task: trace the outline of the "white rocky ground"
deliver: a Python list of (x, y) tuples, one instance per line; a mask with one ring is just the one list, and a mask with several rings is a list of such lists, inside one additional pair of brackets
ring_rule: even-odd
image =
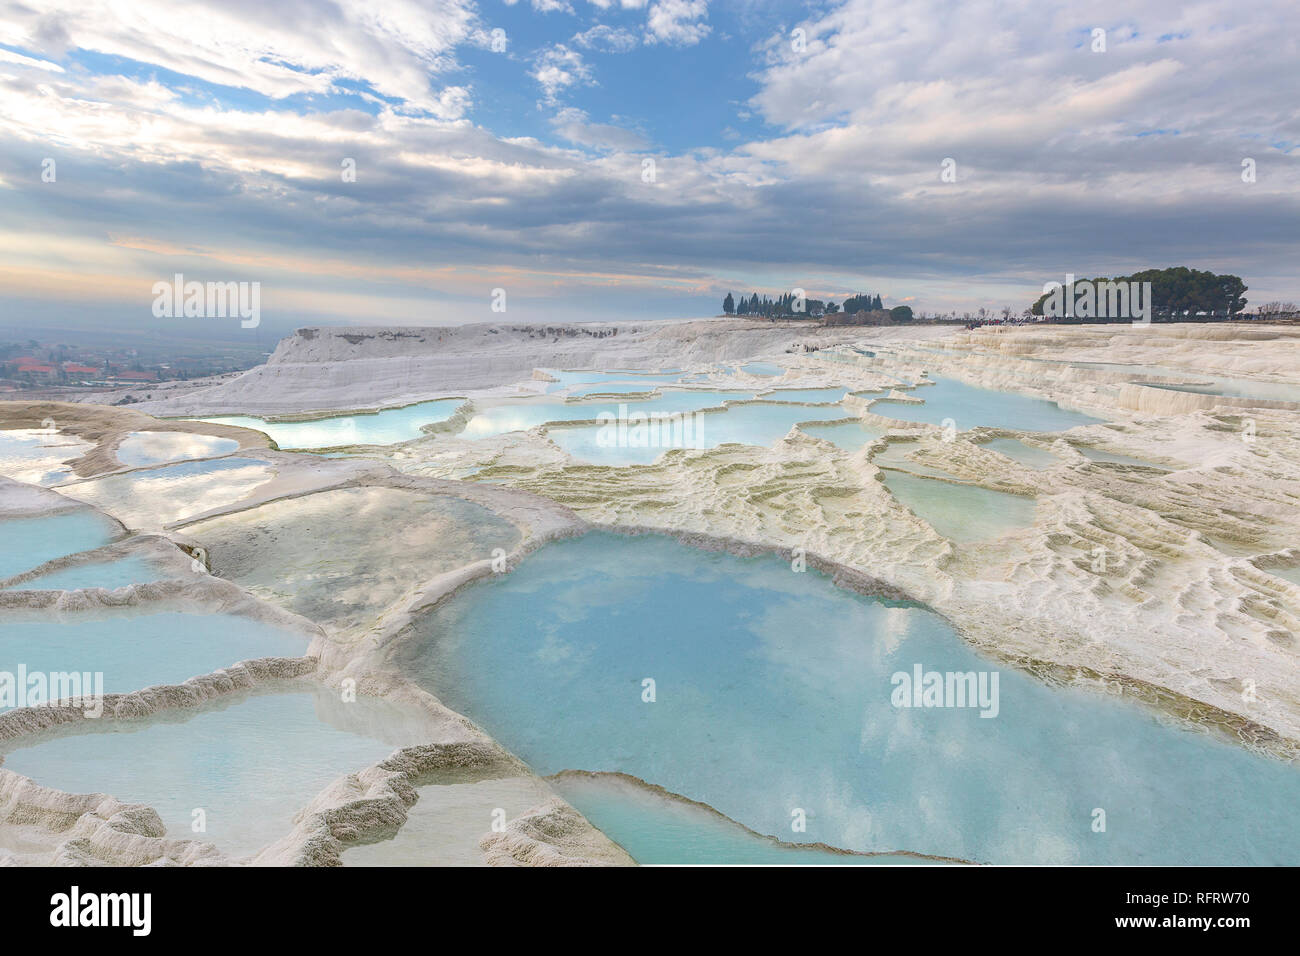
[[(641, 326), (581, 326), (529, 331), (500, 325), (454, 329), (320, 330), (285, 340), (267, 365), (210, 387), (193, 387), (131, 412), (82, 406), (0, 407), (0, 428), (34, 427), (51, 414), (93, 449), (70, 463), (78, 477), (58, 492), (97, 505), (133, 530), (161, 533), (189, 548), (201, 545), (228, 586), (321, 624), (311, 681), (358, 679), (363, 691), (413, 702), (441, 720), (437, 747), (488, 747), (483, 780), (526, 773), (485, 736), (413, 687), (389, 661), (409, 622), (469, 580), (491, 573), (488, 537), (517, 559), (547, 540), (597, 525), (626, 530), (661, 529), (708, 547), (806, 549), (815, 564), (927, 602), (981, 649), (1049, 679), (1097, 682), (1276, 755), (1295, 757), (1300, 740), (1300, 587), (1275, 572), (1300, 567), (1300, 409), (1285, 403), (1213, 396), (1133, 384), (1144, 376), (1060, 363), (1112, 362), (1300, 385), (1300, 327), (1213, 326), (817, 329), (722, 321)], [(538, 391), (534, 368), (707, 368), (751, 359), (774, 361), (790, 370), (779, 380), (716, 376), (725, 387), (846, 385), (858, 389), (898, 387), (902, 399), (924, 372), (1047, 398), (1107, 420), (1059, 435), (978, 428), (957, 431), (895, 421), (869, 396), (844, 400), (844, 417), (889, 431), (853, 455), (794, 429), (770, 448), (730, 445), (707, 451), (671, 450), (650, 466), (616, 468), (575, 462), (540, 428), (474, 441), (456, 435), (465, 417), (401, 446), (354, 448), (357, 458), (329, 459), (271, 451), (258, 433), (214, 425), (158, 423), (142, 414), (281, 414), (383, 407), (456, 394), (481, 404)], [(990, 541), (959, 544), (945, 538), (892, 496), (874, 459), (884, 453), (892, 464), (1035, 499), (1033, 523)], [(381, 765), (340, 781), (266, 859), (329, 862), (348, 844), (400, 822), (414, 774)], [(265, 471), (159, 495), (140, 496), (110, 454), (123, 433), (173, 427), (241, 438), (240, 457), (254, 458)], [(616, 862), (619, 854), (558, 799), (518, 818), (481, 848), (493, 862)], [(1038, 471), (983, 446), (995, 437), (1017, 437), (1052, 454), (1055, 463)], [(439, 521), (448, 546), (438, 551), (403, 533), (402, 521)], [(1080, 444), (1137, 458), (1159, 467), (1093, 461), (1077, 451)], [(323, 526), (347, 545), (321, 552), (312, 535)], [(11, 489), (10, 499), (41, 507), (32, 489)], [(3, 812), (4, 771), (0, 771), (0, 824), (28, 819)], [(358, 806), (389, 807), (368, 819)]]

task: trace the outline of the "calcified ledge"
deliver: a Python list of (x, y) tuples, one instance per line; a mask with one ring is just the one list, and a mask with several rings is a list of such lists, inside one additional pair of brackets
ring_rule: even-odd
[(239, 442), (234, 451), (220, 455), (188, 460), (206, 460), (237, 455), (245, 451), (277, 447), (263, 433), (249, 429), (219, 424), (179, 420), (162, 420), (135, 409), (70, 402), (42, 402), (0, 401), (0, 429), (37, 429), (46, 427), (45, 422), (52, 420), (55, 428), (89, 442), (93, 447), (84, 454), (69, 461), (69, 466), (78, 478), (88, 478), (119, 472), (142, 470), (156, 466), (126, 466), (115, 457), (118, 447), (127, 436), (136, 431), (164, 431), (229, 438)]
[[(527, 555), (549, 543), (594, 532), (630, 537), (651, 535), (670, 538), (700, 550), (727, 553), (738, 557), (789, 556), (791, 550), (776, 545), (695, 531), (628, 525), (605, 526), (585, 521), (575, 517), (572, 523), (529, 538), (497, 565), (502, 571), (496, 571), (490, 558), (438, 575), (412, 595), (401, 608), (390, 612), (382, 623), (367, 634), (361, 647), (333, 648), (335, 654), (348, 654), (350, 660), (343, 673), (353, 668), (377, 666), (392, 668), (394, 657), (412, 636), (410, 630), (421, 619), (470, 584), (514, 570)], [(923, 604), (907, 592), (862, 571), (807, 551), (802, 555), (808, 566), (827, 575), (836, 585), (863, 595), (896, 601)], [(334, 663), (329, 644), (313, 644), (312, 653), (321, 653), (324, 660)]]
[[(1111, 695), (1128, 697), (1160, 715), (1177, 718), (1184, 726), (1204, 732), (1268, 757), (1289, 761), (1300, 761), (1300, 742), (1245, 716), (1121, 672), (1099, 670), (1075, 664), (1053, 662), (1011, 652), (964, 630), (960, 624), (909, 592), (861, 570), (806, 549), (802, 556), (808, 567), (827, 575), (837, 587), (868, 597), (915, 604), (944, 621), (963, 640), (997, 662), (1056, 687), (1086, 687)], [(586, 522), (530, 543), (508, 555), (505, 571), (494, 572), (491, 561), (482, 561), (441, 575), (430, 582), (399, 611), (389, 615), (382, 626), (372, 630), (351, 662), (350, 667), (395, 668), (393, 661), (414, 636), (412, 630), (420, 620), (469, 585), (514, 569), (527, 554), (553, 541), (593, 532), (632, 537), (650, 535), (671, 538), (695, 549), (747, 558), (768, 555), (791, 559), (791, 548), (697, 531), (642, 525), (604, 525)], [(313, 645), (312, 652), (328, 656), (328, 646)]]
[[(0, 589), (0, 609), (21, 609), (48, 610), (61, 613), (90, 612), (101, 609), (131, 607), (145, 608), (158, 605), (180, 603), (191, 608), (217, 613), (229, 613), (292, 630), (305, 636), (308, 640), (323, 637), (325, 632), (320, 626), (297, 614), (256, 598), (232, 582), (187, 568), (185, 576), (135, 584), (116, 589), (94, 588), (67, 590)], [(60, 561), (51, 564), (69, 566)]]
[[(56, 736), (107, 726), (104, 721), (141, 721), (198, 711), (227, 698), (294, 687), (340, 688), (350, 678), (358, 695), (389, 700), (412, 708), (426, 721), (428, 743), (402, 748), (376, 764), (338, 777), (296, 814), (290, 832), (246, 859), (228, 856), (211, 844), (167, 838), (158, 812), (142, 804), (126, 804), (101, 794), (74, 794), (53, 790), (0, 767), (0, 824), (38, 833), (45, 850), (1, 859), (0, 863), (240, 865), (339, 865), (347, 847), (389, 838), (403, 826), (420, 787), (432, 782), (473, 781), (534, 774), (467, 719), (449, 709), (396, 671), (372, 670), (348, 651), (353, 641), (253, 595), (232, 582), (195, 570), (196, 544), (160, 535), (142, 535), (98, 549), (53, 560), (9, 580), (19, 587), (50, 571), (135, 554), (148, 556), (168, 578), (114, 589), (0, 590), (0, 609), (90, 613), (107, 608), (176, 606), (238, 614), (297, 631), (313, 641), (305, 657), (248, 660), (176, 685), (161, 685), (123, 694), (105, 695), (103, 716), (87, 719), (83, 707), (56, 705), (21, 709), (0, 715), (0, 741), (34, 743)], [(584, 524), (562, 505), (513, 489), (404, 475), (381, 465), (380, 469), (338, 468), (340, 480), (322, 482), (300, 493), (261, 497), (214, 510), (228, 515), (301, 494), (351, 487), (379, 487), (451, 495), (488, 506), (521, 528), (523, 545), (508, 559), (514, 563), (549, 539), (581, 531)], [(635, 865), (633, 860), (557, 797), (522, 813), (503, 833), (484, 836), (484, 858), (495, 865)], [(43, 513), (66, 499), (54, 492), (10, 482), (14, 495), (31, 491), (21, 513)], [(549, 833), (555, 841), (544, 846), (524, 833)], [(340, 669), (323, 666), (322, 656)]]
[(961, 858), (935, 855), (905, 850), (877, 851), (859, 851), (842, 848), (822, 842), (799, 843), (782, 840), (774, 836), (757, 831), (723, 813), (707, 803), (695, 800), (633, 775), (614, 771), (570, 770), (561, 771), (544, 778), (548, 781), (562, 782), (567, 780), (612, 781), (649, 793), (666, 801), (695, 808), (718, 820), (734, 826), (760, 841), (783, 850), (814, 850), (851, 858), (894, 858), (902, 860), (916, 860), (965, 865), (979, 865), (972, 861)]
[(233, 861), (207, 842), (166, 838), (164, 825), (156, 810), (145, 805), (124, 803), (103, 793), (73, 794), (46, 788), (23, 776), (0, 767), (0, 831), (7, 828), (38, 832), (48, 845), (22, 854), (23, 860), (0, 854), (0, 866), (24, 863), (59, 866), (230, 865)]
[[(39, 829), (51, 842), (46, 858), (62, 865), (139, 865), (165, 863), (204, 865), (336, 866), (347, 847), (392, 837), (406, 821), (408, 809), (418, 801), (417, 788), (432, 783), (465, 782), (532, 774), (518, 759), (417, 688), (408, 686), (393, 694), (391, 686), (385, 697), (424, 703), (429, 736), (446, 736), (447, 726), (459, 729), (461, 738), (400, 748), (370, 767), (338, 777), (295, 815), (292, 829), (285, 836), (247, 858), (231, 857), (206, 842), (168, 838), (158, 812), (143, 804), (127, 804), (102, 794), (72, 794), (45, 787), (0, 766), (0, 824)], [(20, 709), (0, 715), (0, 740), (31, 744), (92, 728), (97, 731), (115, 722), (137, 722), (193, 712), (251, 694), (325, 687), (316, 658), (252, 659), (175, 685), (160, 685), (125, 694), (105, 695), (103, 716), (87, 717), (82, 706), (58, 704)], [(564, 845), (551, 848), (552, 862), (570, 865), (625, 865), (632, 862), (565, 804), (568, 823)]]
[[(656, 342), (647, 361), (680, 367), (759, 351), (790, 368), (781, 387), (843, 386), (851, 392), (893, 377), (883, 395), (908, 404), (926, 396), (914, 383), (923, 371), (1042, 398), (1111, 420), (1070, 430), (1069, 440), (1008, 429), (972, 428), (947, 445), (933, 440), (939, 426), (888, 419), (877, 395), (843, 399), (850, 420), (887, 429), (887, 435), (850, 454), (797, 432), (765, 449), (739, 446), (662, 456), (654, 465), (622, 467), (576, 463), (538, 430), (470, 442), (457, 438), (467, 406), (400, 447), (354, 446), (393, 459), (351, 468), (278, 453), (261, 433), (231, 427), (279, 476), (241, 500), (218, 505), (207, 514), (231, 514), (333, 487), (377, 485), (473, 497), (526, 530), (507, 566), (549, 541), (590, 531), (666, 534), (698, 547), (726, 539), (742, 555), (807, 548), (807, 563), (845, 584), (840, 568), (861, 576), (855, 591), (917, 601), (952, 623), (964, 640), (996, 659), (1046, 680), (1125, 694), (1205, 730), (1282, 759), (1295, 759), (1299, 714), (1293, 657), (1300, 589), (1268, 572), (1300, 564), (1300, 552), (1283, 539), (1294, 529), (1296, 465), (1300, 436), (1293, 410), (1264, 403), (1150, 387), (1153, 377), (1028, 360), (1033, 353), (1083, 360), (1202, 366), (1217, 374), (1294, 379), (1300, 332), (1155, 326), (1141, 336), (1113, 328), (937, 330), (844, 330), (880, 352), (878, 359), (813, 352), (776, 358), (773, 332), (797, 346), (804, 330), (780, 329), (711, 336), (697, 349), (682, 335), (683, 358)], [(406, 404), (457, 393), (439, 375), (473, 374), (464, 392), (484, 405), (503, 399), (515, 364), (608, 368), (633, 366), (631, 341), (557, 334), (558, 354), (576, 341), (575, 361), (544, 361), (535, 347), (508, 343), (508, 361), (463, 362), (472, 334), (450, 363), (435, 355), (419, 370), (401, 361), (410, 339), (370, 329), (353, 343), (346, 334), (289, 343), (282, 367), (213, 389), (193, 388), (165, 402), (170, 413), (218, 414), (207, 399), (243, 404), (240, 414), (303, 412), (314, 388), (336, 405), (377, 408), (407, 394)], [(895, 440), (917, 440), (915, 459), (992, 489), (1038, 496), (1036, 523), (987, 545), (955, 548), (885, 492), (873, 455)], [(414, 618), (492, 569), (486, 560), (429, 578), (377, 613), (373, 626), (315, 638), (319, 683), (356, 677), (360, 693), (411, 701), (427, 698), (387, 663), (395, 640)], [(557, 846), (578, 814), (542, 805), (483, 843), (491, 862), (567, 862)], [(386, 772), (368, 768), (335, 781), (313, 814), (373, 798), (392, 808)], [(1057, 456), (1042, 473), (977, 446), (991, 437), (1012, 437)], [(488, 740), (472, 724), (428, 698), (423, 706), (446, 722), (439, 743)], [(1087, 460), (1070, 442), (1169, 465), (1173, 473)], [(348, 823), (299, 859), (329, 863), (354, 838)], [(1109, 577), (1087, 573), (1089, 549), (1104, 545), (1120, 562)], [(508, 478), (508, 486), (446, 481), (466, 464), (478, 466), (477, 476)], [(354, 830), (363, 842), (381, 833), (397, 815), (386, 810)], [(1260, 705), (1234, 704), (1245, 677), (1260, 683)], [(1247, 414), (1259, 430), (1253, 451), (1237, 439)], [(123, 409), (104, 409), (102, 423), (126, 427)], [(141, 430), (178, 430), (177, 423), (147, 419)], [(943, 356), (921, 348), (923, 338), (942, 338)], [(1093, 340), (1101, 343), (1085, 355), (1067, 350)], [(220, 435), (216, 425), (192, 423), (194, 431)], [(1145, 404), (1138, 410), (1124, 392), (1130, 385)], [(186, 527), (207, 515), (185, 515), (173, 526)], [(823, 348), (831, 339), (810, 335), (805, 342)]]
[(0, 741), (22, 740), (30, 742), (87, 726), (98, 727), (116, 721), (136, 720), (172, 711), (197, 709), (220, 699), (255, 689), (295, 681), (315, 673), (318, 663), (314, 658), (273, 657), (248, 660), (174, 685), (156, 685), (128, 693), (104, 694), (103, 713), (98, 718), (86, 716), (84, 705), (63, 703), (21, 708), (0, 714)]

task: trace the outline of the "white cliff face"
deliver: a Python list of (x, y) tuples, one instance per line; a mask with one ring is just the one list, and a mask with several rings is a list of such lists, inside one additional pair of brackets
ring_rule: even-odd
[[(738, 320), (704, 320), (687, 322), (583, 324), (546, 327), (488, 324), (443, 328), (304, 328), (280, 343), (266, 364), (209, 387), (188, 389), (165, 399), (134, 404), (133, 408), (159, 415), (289, 414), (308, 411), (368, 409), (405, 404), (433, 398), (483, 392), (532, 380), (535, 368), (587, 369), (592, 368), (646, 369), (677, 368), (743, 361), (760, 354), (783, 354), (788, 348), (832, 345), (858, 337), (849, 330), (802, 327), (797, 323), (761, 323)], [(933, 337), (950, 331), (934, 327), (881, 330), (899, 337)]]

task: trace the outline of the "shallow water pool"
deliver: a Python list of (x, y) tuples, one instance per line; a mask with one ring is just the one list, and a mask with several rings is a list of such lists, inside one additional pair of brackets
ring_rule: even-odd
[(115, 589), (133, 584), (157, 580), (161, 577), (160, 572), (151, 562), (133, 555), (121, 558), (77, 564), (29, 579), (14, 587), (30, 590), (71, 590), (89, 588)]
[[(746, 559), (697, 551), (666, 538), (593, 534), (541, 548), (512, 573), (470, 586), (415, 625), (403, 666), (415, 680), (479, 724), (543, 775), (570, 769), (624, 772), (710, 806), (761, 833), (858, 850), (901, 850), (998, 863), (1300, 864), (1300, 832), (1290, 820), (1300, 793), (1300, 770), (1177, 726), (1166, 726), (1133, 702), (1084, 690), (1053, 688), (977, 655), (943, 620), (921, 606), (862, 597), (837, 588), (817, 572), (794, 573), (784, 556)], [(981, 717), (979, 707), (895, 707), (895, 674), (912, 674), (918, 664), (926, 671), (999, 675), (997, 717)], [(804, 811), (807, 832), (793, 835), (794, 811)], [(1105, 811), (1106, 832), (1093, 832), (1096, 809)]]
[(856, 452), (869, 442), (885, 434), (885, 429), (872, 427), (857, 421), (842, 424), (801, 426), (801, 430), (808, 435), (829, 441), (845, 451)]
[(1030, 526), (1034, 519), (1035, 499), (993, 490), (970, 484), (959, 484), (887, 469), (884, 472), (886, 485), (895, 498), (944, 537), (959, 544), (991, 539), (1016, 529)]
[(239, 448), (239, 442), (229, 438), (180, 432), (158, 431), (131, 432), (118, 446), (116, 457), (125, 466), (142, 466), (182, 460), (204, 458), (231, 453)]
[(1073, 447), (1088, 459), (1099, 462), (1141, 466), (1166, 471), (1170, 470), (1167, 467), (1139, 458), (1123, 454), (1110, 452), (1090, 446), (1081, 444), (1074, 444)]
[[(844, 418), (845, 410), (838, 406), (814, 406), (766, 402), (761, 404), (748, 404), (728, 407), (725, 411), (688, 417), (677, 430), (663, 425), (646, 425), (645, 446), (638, 444), (630, 423), (625, 433), (627, 440), (620, 438), (615, 425), (595, 425), (552, 428), (547, 434), (555, 443), (579, 460), (599, 464), (617, 465), (650, 464), (671, 447), (707, 449), (726, 443), (736, 443), (766, 447), (785, 436), (797, 422)], [(628, 404), (629, 415), (639, 410), (639, 406)]]
[(571, 403), (552, 401), (537, 403), (512, 403), (485, 407), (475, 413), (458, 437), (476, 439), (514, 431), (525, 431), (549, 422), (580, 421), (595, 421), (604, 413), (617, 416), (621, 404), (626, 406), (628, 414), (659, 412), (684, 412), (723, 405), (727, 401), (753, 398), (753, 392), (736, 391), (668, 390), (653, 399), (627, 402), (594, 400), (587, 402)]
[(131, 607), (103, 612), (69, 612), (20, 610), (0, 611), (0, 672), (15, 673), (20, 664), (30, 672), (102, 672), (104, 693), (123, 693), (158, 684), (176, 684), (247, 659), (276, 656), (302, 656), (310, 641), (304, 636), (248, 618), (227, 614), (194, 614), (173, 610), (144, 612)]
[(464, 402), (460, 399), (451, 398), (424, 402), (371, 414), (354, 414), (301, 422), (268, 422), (260, 418), (239, 416), (205, 418), (197, 420), (251, 428), (267, 434), (282, 450), (329, 447), (358, 444), (386, 445), (399, 443), (422, 437), (421, 426), (445, 420)]
[(1163, 376), (1191, 384), (1168, 384), (1153, 382), (1139, 383), (1151, 387), (1213, 395), (1275, 401), (1300, 402), (1300, 384), (1257, 381), (1253, 379), (1207, 374), (1164, 366), (1128, 365), (1118, 363), (1079, 362), (1067, 363), (1077, 367), (1147, 376)]
[(599, 829), (622, 846), (641, 865), (928, 865), (935, 861), (903, 855), (873, 856), (839, 853), (824, 847), (772, 841), (705, 807), (693, 804), (617, 778), (562, 775), (550, 781), (560, 795)]
[(1056, 432), (1080, 425), (1097, 424), (1100, 419), (1062, 408), (1057, 403), (1012, 392), (977, 387), (952, 379), (940, 378), (932, 385), (921, 386), (906, 392), (908, 396), (925, 400), (922, 405), (878, 400), (869, 407), (873, 413), (899, 420), (942, 425), (946, 419), (951, 419), (960, 431), (982, 426), (1028, 431)]
[(1025, 444), (1017, 439), (1007, 438), (997, 438), (982, 444), (984, 448), (994, 451), (1036, 470), (1041, 470), (1058, 463), (1059, 459), (1050, 452), (1043, 449)]
[(850, 392), (847, 388), (833, 387), (835, 388), (779, 389), (756, 396), (760, 401), (806, 403), (837, 403)]
[[(398, 747), (423, 742), (423, 734), (403, 724), (397, 706), (363, 697), (348, 705), (339, 701), (337, 692), (297, 690), (228, 698), (201, 710), (172, 711), (139, 721), (83, 722), (75, 725), (81, 733), (66, 733), (17, 749), (8, 743), (3, 766), (47, 786), (72, 792), (106, 792), (124, 801), (145, 803), (157, 809), (171, 838), (209, 840), (228, 854), (251, 854), (292, 830), (292, 816), (337, 777), (380, 761)], [(196, 808), (205, 811), (206, 832), (196, 833), (190, 828)]]
[(0, 581), (34, 568), (48, 561), (106, 545), (123, 532), (115, 522), (92, 509), (78, 508), (57, 513), (31, 517), (0, 519)]
[(341, 857), (345, 866), (487, 866), (478, 841), (491, 832), (496, 811), (503, 810), (509, 820), (545, 802), (552, 794), (538, 778), (517, 776), (483, 780), (424, 785), (417, 788), (419, 799), (408, 811), (407, 820), (391, 839), (348, 848)]
[(1292, 568), (1269, 568), (1267, 572), (1276, 575), (1294, 584), (1300, 585), (1300, 567), (1294, 567)]
[(79, 458), (94, 447), (92, 443), (47, 428), (43, 429), (12, 429), (0, 431), (0, 474), (26, 483), (50, 486), (74, 477), (74, 473), (64, 462)]

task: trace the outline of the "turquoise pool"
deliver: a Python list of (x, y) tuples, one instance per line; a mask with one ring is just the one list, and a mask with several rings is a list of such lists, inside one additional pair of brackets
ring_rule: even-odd
[[(1300, 864), (1300, 830), (1290, 824), (1300, 794), (1300, 770), (1180, 726), (1169, 726), (1135, 703), (1082, 689), (1056, 689), (978, 655), (925, 607), (848, 594), (815, 572), (794, 573), (783, 557), (744, 559), (702, 552), (660, 537), (627, 538), (599, 533), (546, 546), (511, 574), (469, 587), (414, 627), (403, 665), (418, 682), (473, 719), (544, 775), (568, 769), (625, 772), (707, 805), (764, 834), (858, 850), (896, 850), (999, 863)], [(976, 707), (895, 707), (896, 677), (919, 666), (926, 672), (999, 674), (998, 714), (986, 719)], [(806, 832), (791, 830), (796, 810), (806, 815)], [(645, 702), (646, 679), (654, 680), (655, 701)], [(620, 841), (617, 819), (606, 831)]]

